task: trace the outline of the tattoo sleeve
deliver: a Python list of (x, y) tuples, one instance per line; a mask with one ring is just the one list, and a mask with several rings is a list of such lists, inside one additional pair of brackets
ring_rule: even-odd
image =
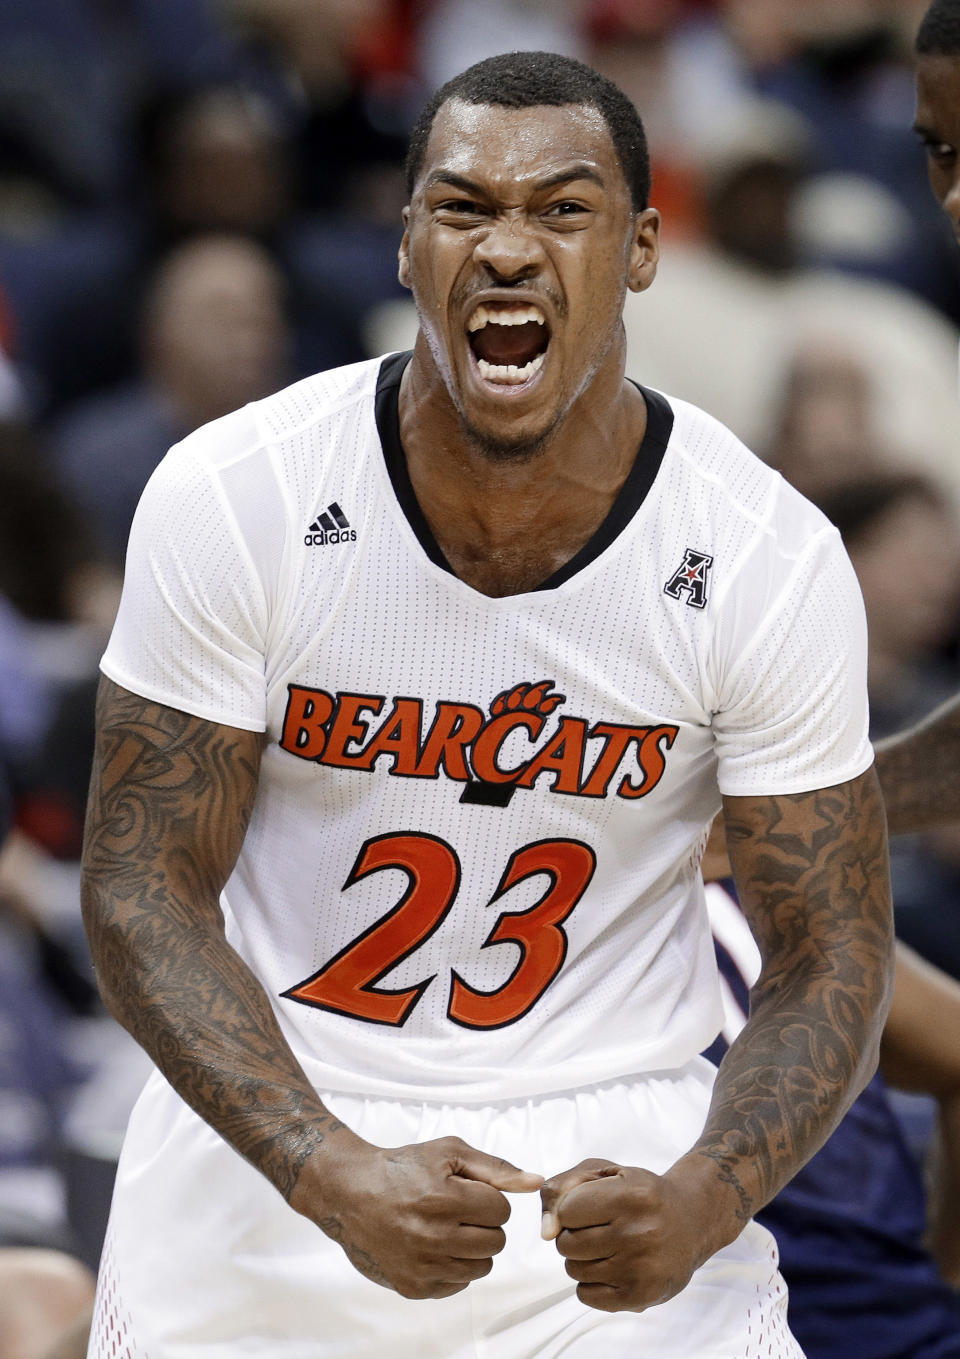
[(893, 947), (884, 812), (873, 769), (849, 783), (800, 795), (724, 799), (728, 846), (741, 901), (763, 957), (762, 973), (752, 992), (749, 1021), (721, 1063), (707, 1125), (695, 1150), (720, 1166), (720, 1179), (735, 1191), (742, 1223), (767, 1202), (824, 1142), (876, 1068), (879, 1040), (892, 989)]
[(219, 894), (236, 861), (254, 803), (262, 739), (261, 735), (208, 722), (138, 697), (102, 679), (97, 703), (97, 740), (85, 835), (82, 894), (84, 918), (102, 994), (109, 1009), (144, 1047), (179, 1094), (289, 1199), (305, 1161), (340, 1126), (321, 1104), (285, 1040), (263, 987), (225, 939)]
[(941, 706), (916, 726), (878, 743), (876, 753), (876, 768), (886, 806), (890, 832), (899, 834), (928, 829), (960, 820), (960, 697), (956, 697)]

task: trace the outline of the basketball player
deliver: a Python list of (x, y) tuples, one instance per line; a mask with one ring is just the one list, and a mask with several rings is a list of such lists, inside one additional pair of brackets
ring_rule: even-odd
[(916, 37), (916, 68), (917, 102), (915, 130), (926, 151), (931, 187), (960, 241), (960, 70), (960, 0), (933, 0), (922, 21)]
[[(930, 828), (960, 817), (960, 696), (945, 703), (918, 726), (888, 739), (878, 748), (877, 760), (891, 831), (906, 832)], [(915, 40), (917, 103), (914, 128), (926, 152), (930, 185), (960, 241), (960, 0), (933, 0), (923, 17)]]
[[(90, 1355), (371, 1359), (564, 1358), (796, 1359), (772, 1238), (750, 1218), (820, 1145), (872, 1073), (892, 975), (884, 818), (866, 735), (864, 619), (854, 576), (829, 523), (703, 412), (624, 381), (623, 296), (653, 282), (659, 244), (637, 111), (614, 86), (570, 59), (521, 52), (481, 62), (438, 92), (413, 133), (399, 277), (413, 292), (422, 326), (413, 351), (321, 375), (207, 426), (172, 450), (148, 486), (133, 528), (122, 607), (105, 659), (85, 859), (85, 914), (105, 1000), (158, 1063), (129, 1123), (102, 1267)], [(749, 1019), (714, 1080), (700, 1053), (720, 1028), (719, 990), (698, 865), (706, 830), (722, 799), (743, 904), (765, 958)]]

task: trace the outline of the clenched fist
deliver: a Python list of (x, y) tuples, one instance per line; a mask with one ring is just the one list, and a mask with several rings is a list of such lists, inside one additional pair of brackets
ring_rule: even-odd
[(640, 1311), (668, 1300), (684, 1288), (693, 1273), (725, 1240), (721, 1238), (708, 1245), (703, 1186), (675, 1167), (662, 1176), (643, 1169), (592, 1159), (548, 1180), (540, 1190), (544, 1209), (542, 1237), (555, 1241), (570, 1277), (578, 1282), (577, 1295), (587, 1305), (605, 1311)]
[(521, 1170), (499, 1158), (477, 1151), (457, 1137), (385, 1150), (353, 1138), (349, 1156), (325, 1165), (322, 1183), (308, 1175), (298, 1185), (295, 1207), (341, 1245), (356, 1269), (370, 1279), (411, 1299), (450, 1297), (490, 1271), (494, 1256), (503, 1249), (510, 1206), (503, 1192), (533, 1192), (543, 1185), (543, 1176)]

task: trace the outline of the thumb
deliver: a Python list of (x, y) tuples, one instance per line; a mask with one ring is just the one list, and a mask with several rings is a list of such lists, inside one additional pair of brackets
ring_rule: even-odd
[(542, 1206), (541, 1237), (545, 1240), (555, 1240), (563, 1227), (560, 1218), (562, 1200), (576, 1187), (593, 1180), (617, 1174), (619, 1168), (610, 1162), (594, 1159), (590, 1159), (567, 1171), (552, 1177), (544, 1182), (540, 1190)]
[(488, 1184), (501, 1191), (519, 1193), (534, 1192), (540, 1189), (544, 1182), (543, 1175), (522, 1170), (506, 1160), (472, 1149), (457, 1155), (452, 1164), (452, 1173), (463, 1178)]

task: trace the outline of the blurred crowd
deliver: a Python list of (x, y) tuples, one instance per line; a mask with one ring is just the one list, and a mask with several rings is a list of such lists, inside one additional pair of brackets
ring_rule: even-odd
[[(410, 345), (417, 317), (396, 279), (406, 130), (435, 86), (480, 57), (523, 46), (577, 55), (612, 78), (634, 98), (648, 128), (654, 171), (653, 203), (664, 215), (662, 270), (651, 292), (629, 298), (626, 316), (630, 376), (707, 408), (825, 509), (841, 530), (864, 589), (871, 629), (870, 684), (876, 736), (899, 728), (957, 689), (960, 678), (960, 411), (957, 394), (960, 254), (926, 184), (924, 159), (913, 135), (911, 48), (924, 0), (303, 0), (10, 0), (0, 7), (0, 819), (10, 830), (0, 857), (0, 1244), (63, 1246), (95, 1265), (119, 1134), (146, 1061), (99, 1010), (79, 925), (77, 862), (91, 752), (96, 668), (116, 608), (127, 532), (141, 489), (168, 446), (195, 427), (309, 372)], [(898, 932), (926, 957), (960, 978), (960, 834), (901, 843), (893, 860)]]

